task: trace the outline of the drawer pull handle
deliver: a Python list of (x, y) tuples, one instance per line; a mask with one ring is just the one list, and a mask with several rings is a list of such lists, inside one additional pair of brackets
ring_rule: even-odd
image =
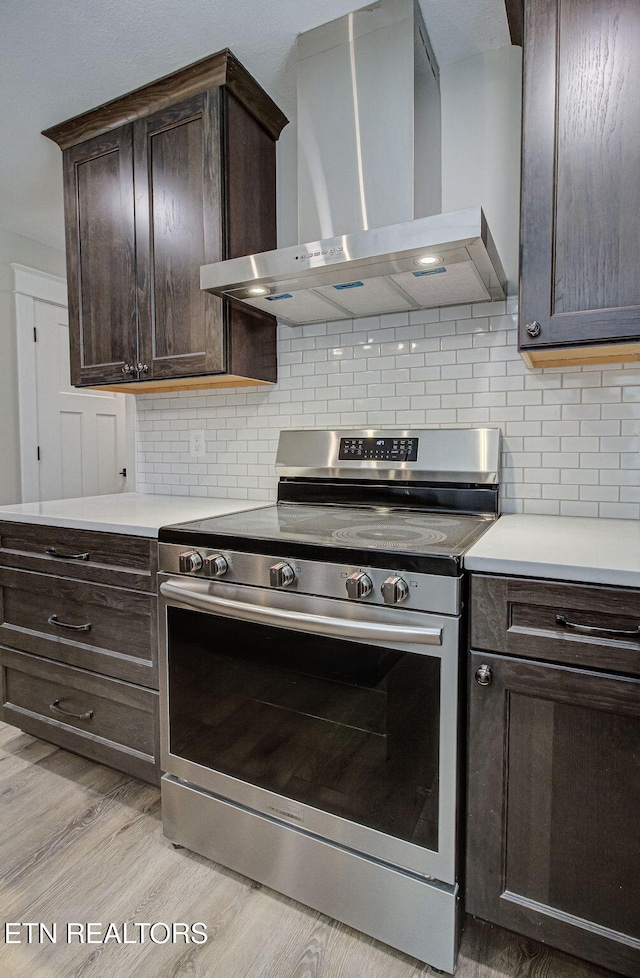
[(75, 714), (63, 709), (60, 705), (60, 700), (57, 699), (49, 705), (51, 710), (67, 717), (80, 720), (91, 720), (94, 715), (93, 709), (81, 714)]
[(47, 618), (48, 624), (71, 630), (87, 632), (91, 630), (92, 625), (91, 622), (78, 625), (71, 624), (58, 620), (57, 615), (53, 614)]
[(68, 560), (83, 560), (87, 561), (90, 557), (90, 553), (88, 552), (76, 554), (68, 554), (57, 551), (55, 547), (49, 547), (44, 551), (48, 555), (53, 556), (59, 559)]
[(640, 641), (640, 624), (633, 629), (624, 630), (593, 626), (570, 622), (564, 615), (556, 615), (556, 623), (564, 628), (580, 632), (584, 634), (607, 636), (617, 638), (634, 638)]

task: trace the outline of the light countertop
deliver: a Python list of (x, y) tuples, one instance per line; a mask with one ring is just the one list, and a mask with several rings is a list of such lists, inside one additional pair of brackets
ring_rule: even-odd
[(634, 587), (640, 587), (640, 521), (620, 519), (607, 519), (517, 514), (501, 516), (496, 522), (467, 553), (464, 559), (464, 568), (474, 571)]
[(130, 492), (124, 493), (0, 506), (0, 520), (128, 534), (155, 538), (160, 527), (166, 525), (249, 510), (266, 505), (260, 501), (228, 498), (191, 497)]

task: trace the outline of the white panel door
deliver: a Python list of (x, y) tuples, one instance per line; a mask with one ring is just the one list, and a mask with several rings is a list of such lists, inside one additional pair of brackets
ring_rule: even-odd
[(40, 299), (34, 299), (35, 361), (38, 443), (39, 456), (38, 475), (40, 500), (86, 496), (118, 492), (125, 488), (126, 444), (125, 395), (105, 391), (76, 389), (70, 385), (69, 358), (69, 332), (66, 308)]
[[(121, 394), (70, 387), (66, 281), (60, 277), (18, 264), (13, 264), (17, 337), (22, 500), (26, 502), (118, 492), (133, 488), (135, 399)], [(124, 474), (127, 464), (131, 470), (129, 481)]]

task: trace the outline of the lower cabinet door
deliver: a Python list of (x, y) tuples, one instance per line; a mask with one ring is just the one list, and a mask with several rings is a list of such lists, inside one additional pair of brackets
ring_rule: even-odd
[(573, 953), (633, 978), (640, 975), (640, 680), (476, 652), (471, 654), (466, 909), (474, 915)]
[(2, 719), (26, 732), (94, 760), (154, 783), (159, 780), (158, 750), (158, 692), (33, 655), (0, 647), (0, 662), (2, 677)]

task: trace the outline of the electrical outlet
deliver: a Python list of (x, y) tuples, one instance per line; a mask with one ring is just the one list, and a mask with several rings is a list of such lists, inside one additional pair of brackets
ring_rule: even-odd
[(189, 442), (189, 453), (196, 456), (201, 456), (205, 454), (205, 431), (201, 429), (190, 431)]

